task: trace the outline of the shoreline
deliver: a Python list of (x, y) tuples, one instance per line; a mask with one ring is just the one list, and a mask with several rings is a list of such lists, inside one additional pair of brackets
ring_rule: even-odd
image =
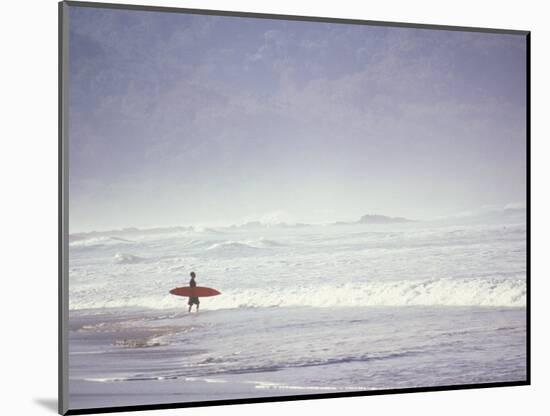
[(463, 384), (520, 381), (525, 377), (525, 308), (415, 307), (314, 308), (248, 308), (232, 310), (201, 310), (198, 314), (175, 310), (104, 310), (73, 312), (69, 324), (70, 408), (88, 408), (254, 398)]

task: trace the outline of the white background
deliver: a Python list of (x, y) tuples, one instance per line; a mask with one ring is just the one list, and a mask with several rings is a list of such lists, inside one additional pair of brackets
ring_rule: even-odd
[[(0, 331), (1, 365), (0, 379), (2, 398), (0, 408), (4, 414), (53, 415), (57, 396), (57, 5), (55, 0), (11, 1), (2, 3), (0, 32), (1, 113), (0, 158), (0, 242), (1, 324)], [(135, 0), (143, 4), (332, 17), (532, 30), (532, 350), (532, 386), (491, 389), (259, 404), (147, 412), (152, 415), (249, 416), (261, 412), (267, 415), (283, 412), (289, 416), (313, 412), (324, 414), (361, 414), (464, 415), (493, 414), (498, 415), (543, 414), (550, 408), (549, 323), (548, 238), (550, 211), (547, 180), (549, 176), (550, 154), (548, 118), (550, 27), (543, 1), (497, 1), (463, 0), (454, 2), (419, 0), (412, 1), (380, 0), (368, 3), (350, 0), (327, 1), (317, 0), (233, 0), (157, 1)]]

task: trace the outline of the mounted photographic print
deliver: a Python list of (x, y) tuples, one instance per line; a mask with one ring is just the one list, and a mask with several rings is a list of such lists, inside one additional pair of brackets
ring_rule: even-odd
[(151, 409), (529, 384), (529, 32), (92, 3), (61, 2), (60, 17), (60, 413)]

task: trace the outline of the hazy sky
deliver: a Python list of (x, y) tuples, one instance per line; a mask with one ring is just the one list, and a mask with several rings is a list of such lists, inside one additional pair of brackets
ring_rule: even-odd
[(521, 36), (224, 17), (70, 7), (70, 231), (152, 226), (231, 223), (260, 219), (279, 221), (318, 221), (351, 220), (369, 212), (421, 219), (525, 201), (526, 178), (525, 113), (525, 38)]

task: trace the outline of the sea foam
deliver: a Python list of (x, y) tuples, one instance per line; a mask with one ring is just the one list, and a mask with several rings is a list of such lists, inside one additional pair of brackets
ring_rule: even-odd
[[(204, 299), (202, 304), (209, 309), (255, 308), (268, 307), (361, 307), (384, 306), (467, 306), (490, 307), (524, 307), (526, 302), (526, 285), (524, 279), (460, 279), (443, 278), (439, 279), (394, 281), (383, 282), (377, 281), (339, 285), (299, 286), (283, 288), (228, 289), (220, 288), (222, 295)], [(80, 296), (76, 293), (70, 298), (70, 309), (80, 309), (121, 307), (141, 307), (157, 309), (168, 309), (182, 307), (187, 299), (161, 293), (151, 296), (143, 296), (126, 294), (118, 297), (106, 292), (99, 296)]]

